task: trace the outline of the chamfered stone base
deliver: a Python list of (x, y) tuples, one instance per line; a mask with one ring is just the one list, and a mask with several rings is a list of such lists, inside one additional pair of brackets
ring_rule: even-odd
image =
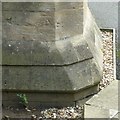
[(48, 107), (60, 107), (82, 105), (88, 100), (86, 97), (94, 94), (98, 92), (98, 86), (97, 84), (88, 88), (86, 88), (82, 90), (65, 92), (56, 91), (52, 92), (54, 91), (46, 91), (48, 92), (44, 91), (42, 92), (30, 91), (32, 92), (26, 91), (3, 91), (3, 98), (2, 96), (3, 103), (2, 101), (3, 107), (11, 106), (18, 107), (20, 107), (21, 106), (19, 97), (17, 97), (17, 93), (25, 93), (27, 97), (28, 101), (28, 106), (31, 107), (50, 108)]
[[(47, 97), (48, 93), (46, 92), (59, 92), (60, 94), (48, 95), (54, 99), (55, 99), (55, 102), (60, 101), (55, 97), (58, 96), (64, 98), (63, 96), (68, 92), (71, 94), (67, 94), (67, 103), (73, 104), (75, 101), (85, 97), (93, 93), (92, 89), (93, 86), (97, 86), (101, 79), (102, 69), (102, 50), (101, 35), (99, 30), (89, 10), (84, 2), (72, 3), (65, 3), (64, 5), (61, 3), (34, 3), (11, 3), (3, 3), (3, 19), (2, 30), (3, 34), (2, 39), (3, 40), (2, 45), (3, 46), (2, 51), (2, 84), (3, 92), (8, 91), (20, 92), (18, 91), (27, 92), (36, 92), (40, 93), (45, 92)], [(84, 94), (86, 89), (89, 91)], [(91, 88), (91, 90), (89, 90), (86, 88)], [(43, 101), (48, 98), (46, 97)]]

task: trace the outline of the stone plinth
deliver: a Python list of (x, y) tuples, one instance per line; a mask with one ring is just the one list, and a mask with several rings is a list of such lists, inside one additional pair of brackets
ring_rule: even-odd
[[(3, 20), (2, 23), (3, 34), (2, 38), (3, 44), (2, 59), (3, 71), (2, 76), (3, 80), (2, 84), (4, 93), (7, 91), (12, 92), (31, 92), (35, 93), (36, 91), (40, 95), (46, 96), (47, 101), (50, 102), (50, 99), (47, 99), (47, 95), (49, 96), (55, 93), (53, 98), (55, 103), (60, 101), (54, 98), (58, 96), (60, 97), (66, 93), (66, 96), (71, 96), (72, 99), (68, 99), (67, 103), (64, 96), (63, 103), (65, 102), (67, 105), (68, 101), (73, 104), (76, 101), (96, 92), (97, 92), (97, 85), (101, 79), (102, 71), (102, 41), (100, 32), (85, 2), (74, 3), (76, 2), (69, 3), (69, 2), (64, 3), (54, 2), (48, 3), (44, 2), (40, 3), (17, 3), (2, 3)], [(6, 97), (3, 96), (4, 102)], [(12, 99), (13, 102), (17, 99)], [(76, 97), (77, 94), (80, 97)], [(44, 99), (41, 100), (44, 102)]]

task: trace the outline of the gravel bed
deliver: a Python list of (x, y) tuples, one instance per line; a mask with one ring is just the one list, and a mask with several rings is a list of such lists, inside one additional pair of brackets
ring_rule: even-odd
[(101, 91), (103, 89), (110, 84), (110, 82), (114, 80), (114, 73), (113, 58), (113, 32), (111, 31), (105, 30), (101, 30), (103, 41), (103, 77), (101, 81), (100, 82), (99, 87)]
[(43, 118), (52, 118), (57, 119), (55, 118), (60, 119), (67, 119), (74, 118), (72, 119), (76, 118), (80, 118), (78, 119), (82, 118), (83, 111), (82, 113), (83, 109), (83, 108), (79, 106), (75, 106), (77, 107), (67, 107), (59, 109), (57, 108), (47, 109), (43, 111), (41, 111), (41, 118), (40, 116), (41, 120)]
[(5, 114), (3, 118), (3, 120), (9, 120), (15, 117), (15, 119), (20, 119), (24, 120), (26, 118), (30, 120), (54, 120), (54, 119), (57, 120), (70, 120), (70, 119), (74, 120), (78, 119), (81, 120), (83, 117), (83, 106), (78, 106), (74, 107), (70, 107), (56, 108), (43, 109), (43, 110), (32, 108), (28, 109), (28, 108), (23, 109), (13, 108), (11, 106), (11, 109), (8, 109), (9, 112), (11, 111), (12, 108), (12, 115), (14, 113), (18, 113), (11, 116), (11, 114), (9, 113), (9, 114)]

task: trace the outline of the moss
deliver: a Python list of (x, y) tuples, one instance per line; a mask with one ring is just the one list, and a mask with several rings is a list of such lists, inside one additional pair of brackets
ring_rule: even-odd
[(117, 52), (117, 56), (120, 60), (120, 50), (118, 50)]

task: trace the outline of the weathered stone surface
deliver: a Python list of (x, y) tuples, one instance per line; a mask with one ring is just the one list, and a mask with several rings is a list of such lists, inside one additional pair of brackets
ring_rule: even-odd
[(88, 7), (87, 6), (86, 4), (84, 11), (85, 12), (84, 19), (85, 20), (84, 23), (84, 30), (83, 34), (85, 39), (89, 46), (89, 48), (90, 48), (93, 55), (97, 63), (98, 67), (99, 70), (101, 75), (102, 75), (103, 67), (103, 50), (102, 41), (102, 37), (100, 31), (97, 26), (91, 13)]
[[(99, 31), (94, 23), (94, 19), (92, 17), (89, 13), (89, 11), (85, 12), (85, 7), (82, 5), (87, 3), (80, 3), (50, 3), (52, 4), (44, 3), (40, 4), (34, 3), (9, 3), (3, 3), (3, 34), (2, 63), (3, 67), (2, 72), (2, 84), (3, 90), (6, 94), (6, 91), (17, 92), (21, 91), (24, 92), (37, 92), (39, 93), (44, 92), (46, 96), (51, 92), (58, 92), (62, 95), (61, 93), (71, 93), (72, 98), (68, 96), (67, 102), (60, 95), (59, 97), (64, 101), (65, 105), (70, 100), (70, 104), (91, 94), (97, 92), (97, 86), (101, 78), (99, 67), (99, 62), (102, 58), (99, 59), (96, 57), (97, 53), (99, 58), (99, 51), (101, 47), (98, 36), (100, 36)], [(54, 102), (60, 101), (56, 98), (52, 99), (56, 101)], [(95, 55), (93, 51), (97, 51)], [(89, 91), (88, 88), (92, 88)], [(58, 96), (56, 94), (54, 97)]]
[[(83, 10), (71, 10), (69, 11), (68, 10), (64, 11), (56, 12), (54, 17), (54, 13), (50, 16), (41, 16), (41, 13), (36, 13), (12, 12), (3, 12), (3, 38), (5, 38), (15, 40), (15, 39), (20, 40), (24, 38), (26, 40), (32, 40), (49, 41), (64, 40), (67, 38), (74, 37), (75, 35), (82, 34), (83, 32)], [(36, 17), (39, 16), (41, 17)], [(56, 31), (55, 29), (56, 26)], [(64, 19), (64, 23), (63, 21)]]
[(58, 11), (64, 9), (82, 9), (83, 7), (83, 3), (81, 0), (81, 3), (80, 1), (78, 5), (78, 2), (36, 2), (38, 3), (34, 2), (27, 2), (27, 4), (25, 4), (21, 2), (22, 3), (16, 3), (18, 2), (11, 3), (7, 2), (3, 3), (3, 10), (8, 11), (24, 11), (22, 10), (27, 11), (33, 11), (31, 12), (36, 11), (40, 11), (38, 12), (45, 11), (54, 11), (54, 10)]
[(43, 42), (50, 41), (48, 42), (52, 41), (55, 41), (55, 29), (53, 28), (41, 28), (30, 26), (20, 26), (8, 24), (9, 25), (3, 24), (3, 39), (12, 40), (18, 40), (16, 41), (25, 40), (27, 41), (28, 40), (32, 40), (35, 41), (33, 40), (45, 41)]
[[(73, 92), (65, 92), (49, 91), (48, 92), (42, 91), (44, 92), (40, 91), (41, 92), (34, 91), (30, 92), (28, 91), (24, 91), (24, 93), (25, 93), (28, 99), (29, 103), (28, 102), (29, 107), (34, 106), (34, 107), (37, 106), (37, 107), (40, 106), (40, 108), (53, 107), (64, 106), (62, 107), (69, 106), (81, 105), (85, 104), (86, 99), (87, 99), (89, 98), (83, 99), (87, 96), (91, 95), (91, 93), (96, 93), (97, 91), (98, 86), (96, 85), (89, 88), (86, 88), (86, 89), (75, 92), (71, 91)], [(15, 93), (15, 92), (12, 91), (6, 92), (3, 91), (3, 96), (2, 98), (4, 106), (17, 106), (15, 107), (19, 106), (19, 100)], [(79, 102), (81, 104), (78, 104), (78, 100)], [(21, 91), (22, 92), (23, 94), (23, 91)], [(20, 91), (19, 92), (20, 94)]]
[(7, 11), (28, 11), (35, 12), (40, 11), (38, 12), (45, 11), (49, 11), (47, 12), (52, 11), (56, 10), (55, 9), (55, 2), (3, 2), (2, 5), (2, 10)]
[[(2, 51), (3, 57), (3, 65), (59, 65), (70, 64), (91, 58), (93, 57), (87, 44), (87, 43), (84, 42), (82, 34), (83, 32), (83, 7), (82, 9), (83, 4), (82, 2), (78, 4), (70, 2), (71, 3), (55, 3), (55, 9), (57, 11), (39, 11), (39, 10), (44, 8), (40, 7), (43, 5), (47, 9), (50, 7), (52, 9), (54, 5), (54, 3), (51, 3), (48, 7), (48, 3), (42, 3), (38, 4), (34, 3), (28, 3), (24, 6), (23, 3), (17, 4), (19, 3), (12, 3), (11, 2), (9, 7), (8, 5), (9, 3), (3, 3), (3, 26), (2, 24), (3, 31), (2, 29), (3, 37), (2, 35), (3, 43), (3, 53)], [(22, 9), (21, 8), (23, 7), (23, 11), (21, 11)], [(58, 41), (61, 40), (61, 42)], [(33, 8), (36, 7), (35, 9)]]
[(43, 42), (35, 40), (7, 40), (3, 39), (3, 44), (2, 49), (3, 47), (2, 54), (3, 52), (2, 60), (2, 64), (5, 65), (62, 65), (73, 64), (73, 63), (82, 61), (93, 57), (91, 52), (88, 46), (81, 36), (80, 37), (82, 38), (80, 41), (79, 37), (72, 38), (68, 40), (63, 41), (49, 42)]
[(19, 41), (21, 42), (17, 41), (8, 41), (4, 40), (2, 43), (2, 64), (5, 65), (3, 64), (9, 65), (13, 63), (18, 65), (20, 64), (16, 64), (20, 62), (23, 63), (24, 60), (24, 64), (30, 64), (31, 62), (31, 56), (30, 52), (31, 53), (30, 49), (32, 45), (30, 41)]
[(58, 11), (65, 9), (69, 10), (70, 8), (71, 10), (78, 9), (83, 9), (83, 2), (81, 0), (81, 3), (80, 1), (78, 5), (78, 2), (56, 2), (55, 5), (55, 10)]
[(66, 38), (70, 38), (83, 33), (83, 9), (68, 10), (64, 9), (63, 10), (56, 12), (55, 13), (56, 30), (56, 40), (64, 40)]
[(96, 67), (92, 59), (82, 62), (68, 66), (59, 67), (55, 66), (54, 67), (46, 66), (18, 66), (20, 67), (14, 66), (3, 66), (2, 73), (3, 85), (3, 89), (16, 90), (36, 90), (40, 91), (44, 90), (49, 91), (53, 90), (54, 91), (74, 91), (88, 87), (92, 85), (92, 86), (98, 83), (101, 78), (100, 77)]
[[(11, 25), (16, 25), (15, 27), (21, 28), (22, 30), (22, 27), (29, 27), (29, 26), (33, 28), (36, 28), (36, 31), (39, 27), (43, 27), (40, 29), (47, 28), (55, 28), (54, 25), (55, 27), (54, 18), (54, 12), (36, 12), (22, 11), (24, 12), (20, 11), (4, 11), (3, 9), (2, 14), (3, 14), (2, 17), (3, 23), (5, 23), (10, 26)], [(32, 32), (32, 29), (31, 30)]]

